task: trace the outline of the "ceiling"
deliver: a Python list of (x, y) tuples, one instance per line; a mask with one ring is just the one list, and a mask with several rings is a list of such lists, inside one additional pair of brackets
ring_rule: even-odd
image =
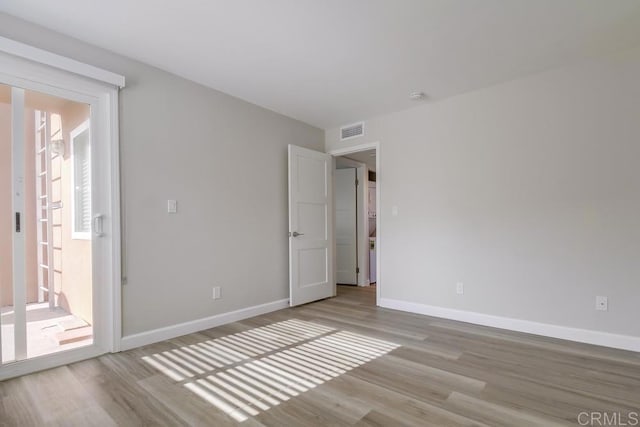
[(368, 150), (345, 155), (346, 158), (357, 161), (361, 163), (365, 163), (367, 165), (368, 169), (375, 172), (376, 170), (376, 150), (372, 149), (373, 150)]
[(1, 0), (1, 11), (152, 65), (321, 128), (328, 128), (415, 106), (407, 97), (411, 91), (424, 91), (428, 96), (426, 103), (561, 65), (590, 56), (637, 45), (640, 41), (640, 1), (634, 0), (236, 0), (193, 0), (186, 2), (171, 0), (57, 0)]

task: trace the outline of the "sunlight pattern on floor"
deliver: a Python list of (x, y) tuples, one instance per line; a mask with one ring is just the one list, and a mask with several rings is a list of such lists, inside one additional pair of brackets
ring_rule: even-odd
[(295, 319), (288, 320), (226, 336), (166, 351), (141, 358), (146, 362), (176, 381), (180, 381), (221, 368), (307, 340), (335, 330), (328, 326), (313, 324)]
[(292, 319), (227, 336), (143, 357), (143, 360), (175, 381), (182, 382), (185, 387), (239, 422), (279, 404), (387, 353), (400, 346), (392, 343), (306, 321)]

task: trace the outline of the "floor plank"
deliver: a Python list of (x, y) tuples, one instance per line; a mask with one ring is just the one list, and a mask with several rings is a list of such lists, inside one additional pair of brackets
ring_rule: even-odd
[(125, 352), (108, 355), (0, 383), (0, 426), (81, 425), (139, 425), (346, 426), (428, 425), (437, 426), (535, 426), (576, 425), (580, 411), (619, 412), (624, 420), (632, 412), (640, 412), (640, 358), (639, 354), (379, 308), (375, 306), (376, 288), (339, 286), (338, 297), (249, 319)]

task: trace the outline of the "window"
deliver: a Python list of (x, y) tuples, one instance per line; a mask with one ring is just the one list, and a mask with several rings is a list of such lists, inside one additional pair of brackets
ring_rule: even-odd
[(91, 239), (91, 145), (89, 120), (87, 120), (70, 133), (71, 145), (71, 166), (72, 186), (71, 190), (72, 204), (72, 239)]

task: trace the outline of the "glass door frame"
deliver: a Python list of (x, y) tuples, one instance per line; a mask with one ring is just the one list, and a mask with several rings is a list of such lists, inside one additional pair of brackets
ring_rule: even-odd
[[(12, 362), (0, 365), (0, 380), (97, 356), (109, 352), (119, 351), (121, 338), (121, 256), (119, 158), (118, 133), (118, 87), (88, 78), (38, 62), (6, 53), (0, 49), (0, 84), (38, 92), (90, 105), (92, 145), (91, 155), (92, 169), (91, 173), (92, 191), (92, 226), (93, 328), (94, 337), (92, 345), (84, 347)], [(14, 270), (14, 293), (17, 283), (24, 271), (24, 233), (16, 233), (15, 215), (11, 213), (13, 218), (14, 263), (18, 270), (18, 275)], [(12, 128), (19, 129), (17, 133), (12, 132), (12, 146), (16, 145), (13, 138), (21, 138), (24, 147), (23, 122), (19, 115), (12, 115)], [(17, 289), (18, 293), (13, 299), (26, 311), (26, 298), (23, 290)], [(20, 173), (12, 173), (13, 186), (22, 184), (15, 181)], [(15, 257), (16, 251), (22, 251), (22, 256)], [(23, 310), (20, 320), (26, 322)], [(20, 208), (21, 203), (18, 199), (16, 208)], [(12, 94), (21, 92), (12, 89)], [(12, 199), (17, 197), (14, 190)]]

